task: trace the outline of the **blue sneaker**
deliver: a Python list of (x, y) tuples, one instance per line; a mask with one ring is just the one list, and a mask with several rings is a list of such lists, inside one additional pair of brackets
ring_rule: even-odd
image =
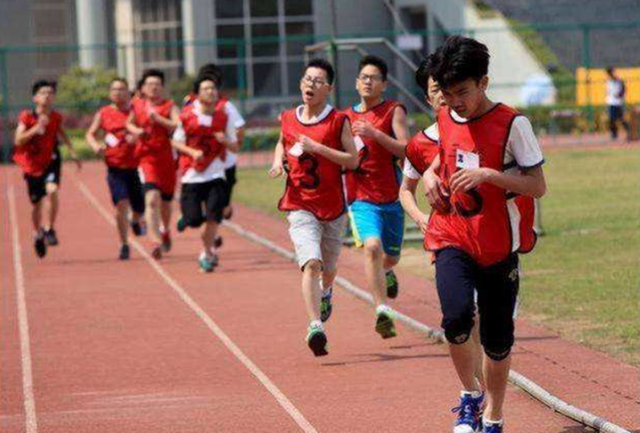
[(214, 268), (215, 268), (216, 264), (213, 257), (210, 257), (206, 255), (202, 254), (199, 258), (199, 262), (198, 260), (200, 270), (204, 273), (208, 273), (213, 272)]
[(458, 417), (454, 424), (454, 433), (472, 433), (479, 432), (482, 424), (481, 416), (482, 412), (482, 407), (484, 400), (484, 392), (478, 397), (473, 397), (471, 393), (462, 391), (460, 399), (460, 405), (452, 409), (452, 413), (457, 413)]
[(504, 422), (501, 421), (497, 422), (483, 422), (483, 426), (482, 433), (503, 433), (503, 423)]

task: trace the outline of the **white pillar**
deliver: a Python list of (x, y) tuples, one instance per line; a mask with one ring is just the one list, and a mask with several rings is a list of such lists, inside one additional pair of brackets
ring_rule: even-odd
[(133, 0), (115, 0), (114, 20), (115, 24), (116, 42), (120, 48), (118, 49), (117, 62), (119, 75), (124, 76), (129, 82), (130, 87), (134, 87), (136, 83), (136, 62), (135, 51), (132, 45), (135, 41), (134, 17), (133, 4)]
[(184, 49), (185, 69), (186, 73), (193, 75), (197, 73), (199, 67), (206, 63), (215, 62), (216, 58), (215, 33), (213, 17), (215, 13), (212, 0), (182, 0), (181, 4), (182, 18), (182, 29), (184, 44)]
[[(106, 26), (106, 9), (104, 0), (76, 0), (76, 9), (78, 41), (80, 46), (103, 44), (107, 43)], [(107, 49), (94, 47), (81, 48), (78, 54), (81, 68), (105, 67), (107, 63)]]

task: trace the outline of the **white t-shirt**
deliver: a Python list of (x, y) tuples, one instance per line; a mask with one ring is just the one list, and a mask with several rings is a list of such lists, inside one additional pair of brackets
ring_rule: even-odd
[[(224, 106), (228, 119), (227, 125), (225, 133), (228, 139), (232, 141), (237, 141), (237, 129), (245, 126), (246, 122), (236, 107), (229, 101)], [(225, 169), (231, 168), (237, 164), (237, 154), (227, 150), (227, 153), (225, 163)]]
[[(189, 168), (181, 178), (181, 182), (186, 184), (191, 183), (202, 183), (211, 181), (217, 179), (225, 179), (225, 163), (219, 158), (215, 158), (204, 171), (198, 171), (194, 168)], [(179, 124), (174, 133), (172, 138), (176, 141), (186, 143), (186, 134), (182, 125), (183, 124)], [(194, 114), (198, 115), (202, 114), (199, 101), (195, 100), (193, 104)], [(227, 123), (227, 133), (229, 129), (229, 120)]]
[(624, 96), (622, 94), (624, 87), (624, 83), (620, 80), (612, 79), (608, 79), (606, 83), (606, 104), (610, 106), (622, 106), (624, 103)]
[[(422, 177), (418, 171), (414, 167), (411, 163), (408, 158), (405, 158), (403, 169), (403, 175), (410, 179), (414, 180), (418, 180)], [(436, 122), (422, 132), (427, 136), (427, 137), (436, 142), (439, 142), (439, 131)]]

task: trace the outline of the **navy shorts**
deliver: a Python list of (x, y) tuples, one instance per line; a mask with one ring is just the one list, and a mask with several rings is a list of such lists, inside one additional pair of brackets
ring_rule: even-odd
[(477, 291), (477, 304), (480, 317), (480, 331), (481, 341), (486, 353), (493, 359), (503, 359), (508, 355), (514, 342), (514, 315), (519, 287), (519, 272), (518, 257), (516, 253), (511, 254), (503, 261), (488, 267), (481, 267), (464, 251), (454, 248), (446, 248), (436, 253), (436, 284), (443, 315), (442, 324), (447, 340), (453, 344), (460, 344), (467, 340), (474, 325), (475, 307), (474, 292)]
[(53, 183), (60, 186), (61, 178), (61, 156), (58, 149), (56, 149), (53, 154), (51, 162), (45, 171), (41, 176), (32, 176), (25, 174), (24, 177), (27, 183), (29, 197), (32, 204), (36, 204), (40, 202), (42, 198), (46, 196), (46, 183)]
[(108, 167), (107, 180), (111, 194), (112, 201), (114, 205), (123, 200), (129, 200), (131, 208), (135, 213), (144, 213), (145, 207), (145, 203), (139, 175), (137, 169), (124, 169), (113, 167)]

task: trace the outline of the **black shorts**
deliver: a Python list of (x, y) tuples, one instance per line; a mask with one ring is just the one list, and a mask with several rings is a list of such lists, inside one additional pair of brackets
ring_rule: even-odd
[(149, 182), (145, 182), (142, 186), (143, 193), (145, 194), (150, 191), (154, 190), (158, 190), (160, 192), (161, 200), (167, 202), (169, 202), (173, 200), (174, 196), (174, 194), (168, 194), (164, 193), (158, 185), (154, 183)]
[(225, 179), (216, 179), (208, 182), (198, 183), (189, 183), (183, 184), (180, 198), (180, 202), (182, 215), (187, 226), (195, 228), (200, 226), (204, 221), (214, 221), (218, 223), (222, 221), (222, 213), (227, 201), (226, 196), (227, 187)]
[(29, 197), (32, 204), (40, 202), (43, 197), (46, 196), (46, 183), (53, 183), (60, 186), (61, 178), (61, 156), (58, 150), (56, 149), (53, 154), (51, 163), (50, 164), (41, 176), (32, 176), (25, 174), (24, 177), (27, 183)]
[(514, 315), (519, 287), (519, 278), (518, 255), (514, 253), (508, 256), (504, 261), (488, 267), (480, 267), (467, 253), (455, 248), (446, 248), (436, 253), (436, 283), (443, 315), (442, 324), (447, 340), (453, 344), (462, 343), (468, 339), (474, 324), (475, 306), (473, 291), (477, 291), (477, 303), (480, 320), (480, 331), (481, 341), (486, 353), (494, 359), (500, 359), (507, 356), (514, 342)]
[(135, 213), (144, 213), (145, 207), (145, 202), (139, 175), (137, 169), (124, 169), (113, 167), (108, 167), (107, 178), (113, 204), (116, 205), (122, 200), (129, 200), (131, 208)]
[(230, 167), (225, 170), (226, 184), (226, 197), (225, 208), (230, 204), (233, 190), (234, 186), (237, 182), (236, 173), (236, 165)]

